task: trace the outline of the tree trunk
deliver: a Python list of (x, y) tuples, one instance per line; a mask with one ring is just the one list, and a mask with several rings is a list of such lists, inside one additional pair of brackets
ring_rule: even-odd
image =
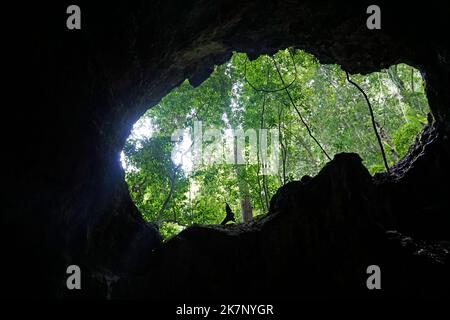
[(250, 199), (249, 197), (245, 197), (240, 200), (240, 201), (242, 216), (243, 222), (248, 222), (252, 220), (253, 220), (253, 213)]
[(237, 144), (234, 144), (235, 170), (238, 182), (238, 186), (240, 197), (241, 213), (243, 222), (250, 222), (253, 218), (253, 212), (251, 202), (250, 194), (248, 184), (243, 170), (240, 164), (237, 164)]
[[(390, 66), (387, 72), (390, 78), (399, 91), (401, 96), (408, 105), (413, 108), (422, 112), (423, 112), (423, 107), (418, 99), (410, 94), (407, 89), (404, 83), (400, 78), (398, 74), (397, 67), (398, 66)], [(413, 75), (412, 73), (411, 84), (412, 92), (414, 92)]]

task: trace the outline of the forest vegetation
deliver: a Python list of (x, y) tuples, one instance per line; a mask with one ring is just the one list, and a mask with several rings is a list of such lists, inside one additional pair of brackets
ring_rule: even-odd
[[(121, 159), (131, 197), (145, 219), (156, 224), (165, 240), (191, 224), (218, 224), (225, 217), (225, 203), (229, 204), (236, 216), (236, 221), (247, 221), (268, 212), (270, 198), (282, 185), (306, 175), (314, 175), (338, 152), (357, 152), (371, 174), (386, 170), (380, 146), (381, 142), (388, 167), (392, 166), (404, 156), (427, 121), (428, 105), (420, 72), (411, 66), (400, 64), (366, 75), (348, 75), (337, 65), (322, 65), (314, 56), (300, 50), (285, 49), (272, 56), (262, 56), (251, 62), (244, 53), (235, 53), (227, 63), (216, 67), (208, 79), (194, 89), (186, 80), (145, 113), (135, 125), (123, 149)], [(231, 129), (254, 130), (266, 129), (275, 132), (279, 148), (279, 164), (276, 172), (265, 173), (259, 152), (256, 161), (246, 161), (242, 164), (212, 163), (206, 159), (202, 164), (194, 163), (192, 127), (200, 121), (207, 128), (217, 128), (227, 138)], [(171, 141), (175, 129), (185, 130), (182, 139)], [(224, 152), (219, 147), (217, 157), (222, 157)], [(372, 119), (367, 99), (373, 111)]]

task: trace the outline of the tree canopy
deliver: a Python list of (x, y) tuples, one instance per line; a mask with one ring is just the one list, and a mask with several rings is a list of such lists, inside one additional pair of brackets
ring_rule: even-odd
[[(131, 197), (145, 218), (157, 224), (163, 237), (167, 238), (193, 223), (210, 224), (220, 223), (225, 214), (225, 203), (229, 203), (237, 218), (247, 220), (267, 212), (270, 198), (281, 185), (306, 175), (314, 175), (335, 154), (341, 152), (358, 152), (371, 174), (385, 170), (379, 146), (372, 124), (375, 124), (390, 167), (407, 153), (409, 147), (426, 122), (428, 105), (420, 72), (405, 64), (394, 65), (386, 70), (365, 75), (350, 75), (351, 79), (365, 92), (373, 110), (374, 123), (362, 93), (347, 80), (345, 72), (337, 65), (321, 65), (314, 56), (299, 50), (285, 49), (272, 56), (261, 56), (252, 62), (243, 53), (234, 53), (229, 62), (216, 67), (211, 76), (195, 89), (186, 81), (173, 90), (155, 106), (148, 110), (136, 124), (123, 149), (122, 160)], [(277, 142), (278, 155), (276, 171), (267, 173), (259, 151), (251, 162), (248, 158), (241, 164), (213, 161), (233, 154), (236, 149), (224, 147), (226, 143), (218, 143), (215, 148), (206, 148), (219, 141), (203, 141), (203, 149), (211, 152), (202, 154), (203, 163), (194, 163), (192, 128), (201, 121), (204, 131), (213, 127), (221, 132), (224, 140), (230, 139), (230, 130), (252, 130), (257, 133), (258, 150), (262, 152), (262, 129), (268, 130), (267, 143)], [(176, 129), (180, 130), (182, 138), (172, 141)], [(250, 156), (250, 146), (245, 144), (244, 155)]]

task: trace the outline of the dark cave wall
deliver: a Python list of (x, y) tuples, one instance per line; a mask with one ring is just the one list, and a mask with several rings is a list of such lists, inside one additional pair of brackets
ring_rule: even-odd
[[(272, 197), (269, 215), (247, 225), (209, 226), (196, 226), (189, 228), (170, 240), (154, 253), (154, 264), (149, 267), (146, 274), (123, 279), (116, 284), (115, 292), (118, 296), (160, 299), (177, 298), (181, 300), (187, 297), (204, 301), (213, 298), (225, 301), (231, 298), (274, 299), (298, 297), (307, 299), (324, 298), (359, 298), (435, 298), (449, 295), (448, 254), (449, 244), (438, 241), (421, 242), (397, 232), (386, 232), (375, 218), (381, 213), (395, 213), (384, 208), (385, 201), (379, 201), (376, 190), (377, 186), (357, 154), (343, 154), (338, 155), (323, 168), (317, 176), (287, 183)], [(382, 291), (371, 291), (366, 289), (366, 268), (373, 264), (379, 265), (382, 271)]]
[[(19, 107), (9, 109), (8, 119), (13, 123), (19, 123), (24, 130), (18, 134), (21, 142), (10, 146), (11, 162), (7, 175), (11, 190), (2, 219), (5, 227), (4, 238), (5, 274), (9, 275), (5, 286), (12, 295), (28, 294), (33, 297), (105, 297), (104, 277), (108, 274), (125, 276), (129, 273), (142, 273), (157, 264), (151, 252), (160, 246), (159, 234), (151, 225), (144, 223), (128, 194), (119, 160), (119, 153), (132, 125), (146, 109), (155, 104), (170, 90), (187, 78), (196, 86), (211, 73), (213, 65), (225, 62), (234, 50), (247, 52), (252, 57), (290, 46), (301, 48), (314, 54), (324, 63), (337, 63), (350, 72), (368, 73), (398, 62), (405, 62), (420, 68), (424, 73), (429, 103), (441, 136), (440, 144), (445, 143), (450, 125), (449, 67), (450, 55), (445, 33), (449, 30), (448, 11), (431, 2), (422, 6), (382, 3), (382, 31), (368, 31), (365, 26), (367, 4), (347, 5), (331, 2), (297, 1), (196, 1), (124, 2), (120, 4), (95, 3), (79, 2), (82, 12), (82, 31), (70, 31), (65, 28), (66, 4), (50, 5), (34, 4), (25, 12), (15, 7), (11, 13), (29, 24), (15, 27), (15, 35), (10, 40), (13, 55), (20, 59), (9, 81), (18, 88), (13, 97)], [(440, 151), (439, 161), (423, 160), (420, 166), (423, 177), (403, 181), (391, 188), (402, 190), (417, 190), (421, 188), (427, 175), (426, 196), (439, 202), (433, 213), (449, 207), (443, 192), (445, 185), (441, 179), (448, 176), (448, 150)], [(65, 268), (70, 263), (82, 265), (87, 289), (79, 293), (69, 293), (63, 289)], [(431, 223), (427, 232), (418, 231), (421, 220), (408, 223), (408, 218), (388, 219), (394, 228), (401, 219), (405, 230), (430, 237), (437, 223)], [(282, 258), (295, 249), (295, 244), (287, 238), (276, 248), (266, 245)], [(401, 210), (400, 203), (381, 189), (382, 199), (388, 199), (385, 205)], [(24, 277), (31, 262), (37, 274), (31, 279)], [(400, 191), (401, 199), (407, 199), (408, 192)], [(269, 278), (275, 275), (268, 269), (264, 275)], [(238, 246), (241, 240), (223, 246)], [(287, 236), (296, 230), (286, 230)]]
[(393, 167), (391, 175), (377, 174), (375, 178), (378, 202), (384, 204), (375, 216), (386, 228), (400, 230), (421, 239), (429, 239), (448, 240), (450, 221), (448, 196), (449, 192), (448, 182), (450, 178), (450, 171), (447, 167), (450, 162), (450, 146), (448, 134), (442, 132), (432, 125), (428, 125), (416, 139), (415, 143), (410, 147), (408, 154)]

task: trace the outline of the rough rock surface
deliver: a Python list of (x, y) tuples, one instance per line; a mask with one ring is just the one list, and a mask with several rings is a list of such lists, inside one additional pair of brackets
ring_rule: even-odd
[[(382, 3), (382, 30), (370, 31), (365, 27), (367, 2), (349, 5), (331, 1), (236, 1), (232, 0), (177, 2), (169, 1), (124, 1), (120, 4), (82, 3), (82, 30), (70, 31), (65, 28), (66, 10), (64, 3), (48, 6), (38, 3), (9, 11), (20, 12), (23, 23), (13, 23), (15, 35), (7, 35), (5, 41), (19, 63), (12, 63), (13, 73), (6, 79), (16, 87), (12, 93), (14, 105), (8, 108), (4, 121), (18, 126), (4, 134), (16, 138), (7, 140), (4, 148), (11, 163), (4, 167), (8, 191), (2, 216), (2, 246), (3, 290), (13, 296), (76, 298), (166, 297), (174, 294), (183, 295), (196, 288), (195, 294), (213, 297), (237, 290), (243, 295), (301, 296), (372, 295), (360, 287), (366, 264), (378, 262), (387, 269), (385, 295), (419, 294), (423, 296), (447, 295), (448, 277), (442, 276), (442, 264), (449, 265), (446, 246), (449, 211), (448, 183), (449, 179), (450, 77), (449, 25), (448, 10), (430, 1), (423, 5)], [(434, 120), (408, 156), (400, 162), (391, 177), (381, 176), (371, 178), (356, 155), (339, 155), (314, 178), (292, 183), (282, 188), (272, 200), (271, 213), (251, 226), (195, 226), (163, 245), (157, 231), (143, 220), (129, 197), (119, 160), (119, 153), (134, 122), (169, 91), (188, 77), (193, 84), (200, 84), (211, 72), (213, 65), (225, 62), (234, 50), (246, 52), (253, 57), (290, 46), (298, 47), (314, 54), (324, 63), (337, 63), (352, 73), (367, 73), (403, 61), (421, 69), (425, 77), (427, 94)], [(65, 290), (65, 271), (68, 264), (79, 264), (83, 271), (83, 290), (78, 293)], [(408, 281), (412, 278), (421, 280), (417, 286)]]
[[(215, 297), (307, 298), (358, 297), (438, 297), (450, 294), (448, 286), (450, 279), (447, 270), (450, 260), (450, 242), (413, 239), (397, 231), (387, 231), (376, 218), (396, 213), (386, 212), (385, 203), (378, 198), (376, 180), (372, 178), (357, 154), (344, 154), (338, 154), (315, 177), (289, 183), (279, 189), (272, 199), (269, 214), (251, 223), (222, 226), (196, 226), (189, 228), (167, 242), (154, 253), (153, 263), (145, 276), (119, 281), (117, 293), (121, 295), (148, 298), (194, 297), (204, 299)], [(383, 273), (383, 294), (367, 290), (366, 283), (366, 268), (373, 264), (379, 265)], [(449, 223), (448, 215), (445, 221), (437, 221), (435, 227), (440, 223)], [(132, 287), (132, 292), (121, 291)], [(148, 291), (149, 286), (156, 290)]]

